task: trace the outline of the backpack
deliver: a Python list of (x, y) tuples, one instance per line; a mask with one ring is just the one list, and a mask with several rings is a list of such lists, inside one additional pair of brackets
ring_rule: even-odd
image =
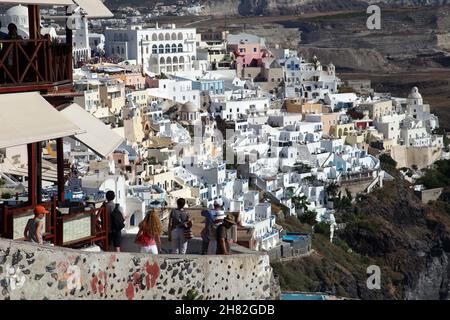
[(121, 231), (125, 226), (125, 221), (121, 212), (119, 209), (119, 204), (116, 204), (114, 209), (111, 213), (111, 227), (112, 231)]

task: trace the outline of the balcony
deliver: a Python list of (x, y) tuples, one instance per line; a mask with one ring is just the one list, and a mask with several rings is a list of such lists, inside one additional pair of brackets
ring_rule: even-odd
[(55, 43), (46, 37), (42, 39), (1, 40), (0, 41), (0, 93), (22, 92), (40, 90), (48, 90), (54, 87), (68, 84), (72, 85), (72, 45)]

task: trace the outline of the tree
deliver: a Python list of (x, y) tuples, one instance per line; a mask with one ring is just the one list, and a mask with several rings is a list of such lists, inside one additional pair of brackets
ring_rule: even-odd
[(311, 225), (311, 226), (315, 224), (316, 224), (316, 212), (312, 211), (307, 211), (306, 213), (302, 214), (299, 218), (300, 222)]
[(308, 201), (306, 196), (295, 196), (291, 198), (294, 204), (296, 209), (303, 209), (303, 211), (307, 211), (308, 207), (310, 204)]
[(339, 188), (339, 186), (335, 183), (333, 182), (329, 184), (326, 189), (328, 197), (335, 198), (337, 195)]

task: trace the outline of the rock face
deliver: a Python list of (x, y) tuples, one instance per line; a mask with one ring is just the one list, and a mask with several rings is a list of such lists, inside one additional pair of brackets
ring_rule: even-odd
[[(338, 1), (332, 0), (228, 0), (224, 1), (210, 0), (205, 1), (194, 1), (194, 3), (200, 3), (205, 4), (205, 14), (218, 15), (240, 15), (244, 16), (267, 15), (290, 15), (308, 12), (322, 12), (331, 11), (350, 10), (365, 9), (375, 1), (365, 0), (342, 0)], [(424, 0), (387, 0), (376, 2), (385, 7), (412, 6), (419, 6), (424, 5)], [(426, 1), (426, 5), (443, 5), (449, 2), (446, 0), (433, 0)]]
[[(408, 187), (399, 182), (395, 184), (389, 183), (382, 189), (377, 190), (358, 203), (356, 207), (341, 216), (337, 215), (338, 219), (347, 219), (347, 228), (337, 232), (334, 243), (330, 244), (327, 236), (314, 233), (313, 246), (317, 253), (307, 258), (283, 263), (272, 263), (275, 275), (279, 277), (282, 290), (289, 291), (298, 291), (321, 292), (345, 297), (363, 299), (449, 299), (450, 295), (449, 281), (450, 277), (450, 204), (440, 201), (424, 206)], [(367, 268), (372, 265), (380, 266), (381, 273), (381, 289), (369, 289), (366, 282), (368, 278)]]
[(424, 206), (406, 186), (399, 183), (396, 185), (391, 185), (385, 190), (379, 190), (370, 195), (361, 203), (360, 210), (364, 223), (350, 223), (342, 236), (352, 249), (359, 253), (375, 259), (386, 269), (395, 273), (397, 277), (395, 286), (400, 298), (409, 299), (448, 299), (450, 291), (449, 283), (450, 275), (449, 258), (450, 220), (449, 205), (444, 203), (436, 203), (432, 205)]

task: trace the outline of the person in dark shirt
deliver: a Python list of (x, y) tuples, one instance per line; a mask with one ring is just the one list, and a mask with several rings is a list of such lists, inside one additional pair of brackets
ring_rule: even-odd
[(186, 203), (185, 198), (179, 198), (177, 201), (177, 209), (173, 209), (169, 217), (169, 223), (168, 230), (169, 235), (168, 239), (171, 243), (172, 251), (173, 254), (186, 254), (188, 245), (188, 240), (186, 237), (186, 231), (191, 229), (192, 225), (192, 219), (190, 213), (184, 210)]
[(220, 255), (230, 255), (229, 243), (228, 238), (228, 232), (227, 232), (232, 226), (236, 224), (233, 217), (234, 216), (228, 215), (224, 220), (222, 224), (218, 227), (217, 232), (217, 254)]

